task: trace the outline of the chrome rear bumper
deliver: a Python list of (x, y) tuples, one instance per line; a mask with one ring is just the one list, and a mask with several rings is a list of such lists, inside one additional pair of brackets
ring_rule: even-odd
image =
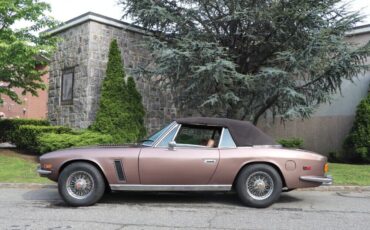
[(49, 170), (45, 170), (41, 169), (41, 166), (39, 165), (38, 164), (37, 171), (40, 176), (45, 177), (51, 174), (53, 172)]
[(301, 176), (300, 179), (301, 180), (305, 181), (310, 182), (322, 183), (322, 185), (331, 185), (333, 182), (333, 178), (329, 175), (323, 177), (317, 176)]

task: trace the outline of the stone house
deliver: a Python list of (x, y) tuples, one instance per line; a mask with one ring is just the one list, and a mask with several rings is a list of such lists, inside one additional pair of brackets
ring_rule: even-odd
[[(49, 31), (50, 35), (62, 37), (58, 47), (50, 62), (50, 70), (48, 110), (48, 118), (53, 124), (70, 126), (78, 128), (86, 128), (94, 121), (98, 103), (100, 86), (105, 74), (109, 46), (112, 39), (117, 39), (121, 50), (127, 74), (138, 65), (149, 61), (150, 57), (147, 51), (140, 45), (147, 34), (141, 28), (101, 15), (89, 12), (68, 21), (59, 27)], [(278, 120), (274, 122), (268, 118), (260, 120), (259, 125), (263, 130), (276, 138), (287, 137), (302, 137), (305, 142), (305, 148), (327, 154), (331, 151), (337, 151), (341, 149), (342, 142), (352, 126), (357, 105), (367, 93), (370, 80), (370, 73), (368, 72), (359, 76), (354, 82), (344, 82), (342, 88), (342, 94), (333, 95), (333, 103), (321, 105), (311, 119), (303, 121), (298, 119), (281, 124)], [(135, 76), (138, 89), (142, 95), (144, 106), (147, 112), (146, 119), (146, 125), (149, 132), (159, 129), (162, 125), (176, 117), (181, 115), (174, 104), (171, 95), (159, 89), (142, 77)], [(370, 25), (359, 27), (348, 33), (348, 42), (363, 44), (370, 40)]]
[[(148, 61), (149, 55), (147, 51), (141, 47), (143, 39), (147, 34), (138, 27), (129, 24), (124, 22), (89, 12), (66, 22), (61, 26), (47, 32), (54, 36), (59, 36), (61, 40), (55, 53), (50, 62), (49, 100), (48, 103), (48, 117), (52, 124), (63, 125), (79, 128), (87, 128), (95, 119), (100, 91), (101, 83), (104, 77), (108, 58), (108, 53), (111, 40), (116, 39), (120, 48), (126, 72), (129, 74), (131, 69), (135, 68), (138, 64)], [(137, 87), (143, 98), (143, 103), (147, 113), (146, 124), (149, 132), (159, 129), (163, 124), (173, 119), (176, 115), (176, 110), (171, 100), (170, 95), (165, 95), (158, 89), (143, 78), (135, 78)]]

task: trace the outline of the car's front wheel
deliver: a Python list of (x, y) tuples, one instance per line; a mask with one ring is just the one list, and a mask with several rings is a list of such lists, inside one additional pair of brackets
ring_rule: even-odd
[(66, 203), (72, 206), (87, 206), (95, 204), (103, 195), (105, 190), (105, 182), (99, 170), (94, 166), (88, 163), (82, 162), (75, 162), (65, 167), (62, 171), (59, 177), (58, 182), (58, 187), (59, 193), (63, 199)]
[(282, 190), (282, 182), (281, 178), (279, 174), (272, 166), (264, 164), (254, 164), (244, 168), (239, 174), (236, 183), (236, 188), (238, 195), (243, 203), (248, 206), (260, 208), (268, 207), (278, 199)]

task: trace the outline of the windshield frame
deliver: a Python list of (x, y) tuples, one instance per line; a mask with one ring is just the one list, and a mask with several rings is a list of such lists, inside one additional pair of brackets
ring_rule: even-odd
[[(151, 147), (152, 147), (156, 146), (157, 142), (163, 139), (161, 138), (164, 137), (171, 131), (173, 127), (177, 125), (178, 124), (174, 121), (169, 124), (156, 132), (155, 132), (147, 138), (141, 143), (142, 146)], [(149, 143), (146, 143), (147, 142)]]

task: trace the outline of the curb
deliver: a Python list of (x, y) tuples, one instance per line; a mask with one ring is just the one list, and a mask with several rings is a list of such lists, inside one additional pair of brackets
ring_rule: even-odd
[(320, 187), (296, 189), (298, 190), (296, 191), (319, 191), (326, 192), (324, 191), (335, 192), (345, 191), (348, 192), (369, 192), (370, 190), (370, 186), (318, 186)]
[[(309, 191), (336, 192), (340, 191), (353, 192), (370, 192), (370, 186), (318, 186), (320, 187), (296, 189), (298, 190), (295, 191)], [(28, 183), (0, 183), (0, 189), (7, 188), (29, 189), (55, 189), (57, 188), (57, 184), (48, 184)]]
[(57, 184), (48, 184), (30, 183), (0, 183), (0, 189), (7, 188), (11, 188), (28, 189), (43, 189), (41, 188), (52, 189), (57, 188)]

